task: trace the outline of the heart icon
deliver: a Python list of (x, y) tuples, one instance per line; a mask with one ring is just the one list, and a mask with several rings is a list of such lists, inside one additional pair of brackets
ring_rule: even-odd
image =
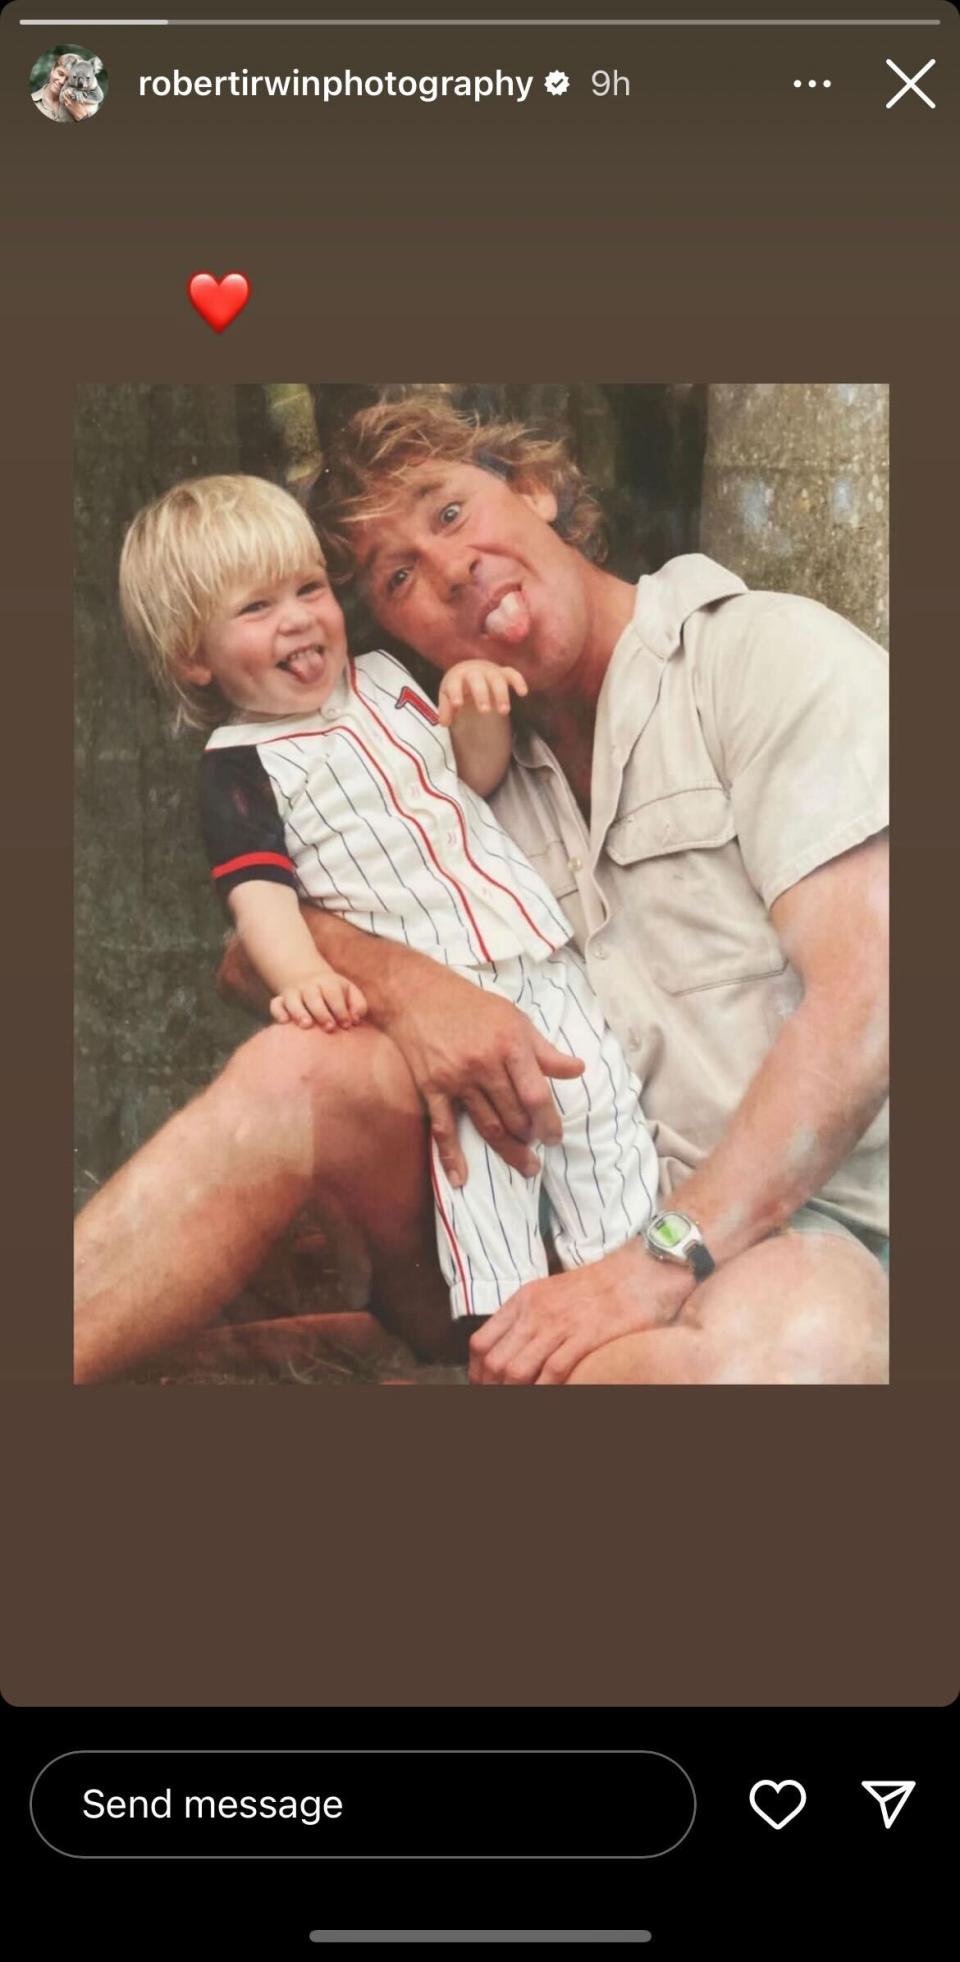
[(221, 334), (245, 307), (250, 296), (250, 283), (242, 273), (230, 272), (219, 281), (208, 272), (201, 272), (191, 277), (187, 290), (191, 302), (210, 327)]
[[(799, 1814), (806, 1804), (806, 1791), (798, 1781), (789, 1779), (777, 1783), (769, 1779), (756, 1781), (750, 1792), (749, 1803), (758, 1815), (775, 1830), (779, 1831)], [(773, 1807), (768, 1800), (766, 1807), (760, 1803), (757, 1794), (765, 1790), (772, 1792), (777, 1798), (785, 1791), (798, 1793), (797, 1801), (790, 1810), (783, 1812), (781, 1807)]]

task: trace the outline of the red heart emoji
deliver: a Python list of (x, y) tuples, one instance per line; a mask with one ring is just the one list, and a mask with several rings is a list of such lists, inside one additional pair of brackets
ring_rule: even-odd
[(245, 307), (250, 295), (249, 282), (245, 276), (236, 272), (229, 273), (219, 281), (209, 273), (203, 272), (193, 276), (189, 282), (188, 292), (191, 302), (210, 327), (220, 334)]

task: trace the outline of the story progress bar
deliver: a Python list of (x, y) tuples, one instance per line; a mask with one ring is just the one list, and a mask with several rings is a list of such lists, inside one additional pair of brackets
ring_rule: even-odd
[(410, 1930), (385, 1930), (373, 1931), (316, 1929), (310, 1932), (310, 1941), (314, 1943), (407, 1943), (411, 1944), (432, 1943), (577, 1943), (593, 1945), (599, 1943), (649, 1943), (653, 1937), (649, 1930), (624, 1931), (620, 1930), (522, 1930), (516, 1931), (472, 1930), (451, 1931), (441, 1930), (414, 1931)]

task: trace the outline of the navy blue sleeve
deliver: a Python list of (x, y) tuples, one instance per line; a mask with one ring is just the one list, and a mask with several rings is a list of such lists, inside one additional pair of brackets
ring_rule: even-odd
[(295, 869), (286, 847), (283, 825), (271, 783), (254, 744), (206, 751), (201, 759), (198, 788), (202, 833), (215, 886), (224, 898), (239, 884), (252, 879), (284, 884), (299, 892)]

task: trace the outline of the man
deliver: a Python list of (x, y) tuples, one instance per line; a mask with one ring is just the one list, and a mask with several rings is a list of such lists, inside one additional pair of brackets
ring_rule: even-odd
[[(887, 1284), (876, 1252), (885, 1236), (886, 928), (885, 684), (880, 649), (812, 602), (756, 593), (699, 555), (675, 561), (635, 589), (594, 562), (596, 511), (567, 459), (514, 426), (477, 427), (427, 400), (366, 410), (347, 430), (331, 484), (327, 546), (354, 578), (377, 624), (441, 669), (480, 653), (516, 667), (529, 685), (529, 714), (497, 810), (573, 918), (594, 986), (642, 1081), (645, 1113), (658, 1124), (667, 1225), (594, 1266), (525, 1287), (471, 1339), (474, 1383), (885, 1381)], [(422, 1104), (450, 1176), (462, 1175), (457, 1104), (518, 1169), (531, 1169), (530, 1141), (558, 1135), (548, 1078), (570, 1067), (514, 1010), (403, 948), (385, 948), (328, 914), (310, 922), (323, 955), (365, 992), (374, 1026), (328, 1042), (278, 1028), (253, 1039), (206, 1095), (170, 1124), (90, 1206), (80, 1222), (77, 1378), (91, 1381), (196, 1326), (229, 1296), (314, 1188), (352, 1213), (370, 1244), (375, 1293), (384, 1312), (425, 1348), (442, 1314), (432, 1254)]]
[(63, 123), (83, 120), (95, 112), (94, 106), (73, 99), (69, 95), (64, 99), (62, 92), (68, 80), (68, 70), (62, 57), (56, 57), (45, 85), (33, 93), (31, 99), (45, 118)]

